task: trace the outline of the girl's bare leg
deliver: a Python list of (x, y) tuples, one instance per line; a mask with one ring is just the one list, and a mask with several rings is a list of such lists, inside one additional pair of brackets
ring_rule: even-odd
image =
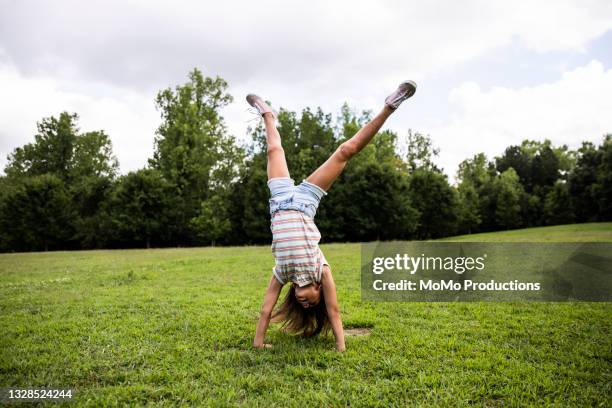
[(283, 148), (282, 147), (280, 135), (275, 125), (275, 119), (272, 113), (264, 113), (263, 116), (266, 132), (267, 148), (267, 156), (268, 160), (267, 165), (267, 171), (268, 179), (280, 177), (289, 177), (289, 173)]
[(350, 139), (342, 143), (329, 159), (311, 174), (306, 180), (311, 183), (316, 185), (327, 191), (336, 179), (342, 172), (349, 160), (363, 149), (372, 139), (380, 129), (386, 120), (395, 110), (387, 105), (385, 105), (381, 112), (374, 117), (370, 122), (365, 125)]

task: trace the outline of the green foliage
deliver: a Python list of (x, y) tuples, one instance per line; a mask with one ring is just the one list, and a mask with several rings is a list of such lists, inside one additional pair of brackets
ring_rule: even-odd
[(578, 222), (592, 221), (598, 219), (599, 208), (597, 201), (597, 182), (599, 177), (600, 167), (602, 160), (602, 154), (601, 149), (597, 149), (591, 142), (584, 142), (577, 153), (576, 166), (569, 175), (568, 179), (569, 187), (568, 185), (569, 192), (572, 198), (572, 205), (575, 210), (575, 217)]
[(159, 92), (155, 101), (162, 118), (162, 123), (156, 131), (154, 156), (148, 161), (151, 167), (160, 171), (164, 179), (176, 187), (175, 194), (181, 215), (178, 220), (176, 240), (180, 243), (188, 244), (196, 241), (195, 231), (190, 225), (190, 220), (197, 216), (201, 209), (201, 203), (211, 198), (214, 190), (225, 191), (238, 175), (238, 167), (242, 159), (242, 150), (237, 147), (233, 138), (227, 132), (220, 110), (234, 99), (227, 92), (227, 82), (220, 77), (212, 78), (203, 76), (200, 70), (196, 69), (190, 72), (188, 82), (173, 89), (169, 88)]
[(417, 169), (411, 174), (409, 192), (413, 200), (414, 206), (420, 215), (416, 238), (421, 239), (426, 239), (437, 238), (453, 234), (456, 230), (458, 218), (458, 200), (456, 191), (449, 185), (446, 175), (441, 173), (424, 169)]
[(470, 233), (477, 230), (482, 221), (479, 205), (480, 201), (478, 193), (474, 185), (468, 181), (464, 181), (459, 185), (457, 190), (458, 192), (459, 208), (458, 215), (458, 229), (461, 231), (466, 231)]
[(169, 88), (159, 92), (155, 101), (162, 118), (162, 123), (156, 132), (154, 157), (149, 161), (151, 166), (159, 170), (167, 180), (175, 184), (185, 195), (190, 194), (197, 197), (206, 197), (211, 184), (215, 182), (213, 168), (227, 160), (228, 146), (233, 145), (233, 140), (226, 133), (226, 129), (219, 111), (234, 99), (226, 92), (228, 84), (221, 78), (204, 77), (199, 69), (194, 69), (189, 75), (189, 81), (173, 90)]
[(111, 246), (144, 246), (148, 248), (152, 246), (166, 245), (176, 239), (177, 229), (177, 222), (182, 215), (178, 210), (176, 192), (175, 186), (165, 179), (159, 170), (153, 169), (143, 169), (135, 172), (131, 172), (117, 180), (108, 200), (105, 204), (102, 219), (108, 241)]
[(557, 182), (547, 195), (544, 205), (544, 215), (546, 223), (550, 225), (561, 224), (568, 224), (574, 221), (574, 211), (571, 205), (571, 197), (566, 183), (561, 182)]
[(416, 230), (419, 214), (413, 206), (410, 194), (408, 176), (393, 167), (392, 163), (381, 164), (371, 161), (360, 165), (350, 167), (333, 186), (333, 194), (327, 195), (320, 208), (318, 224), (322, 234), (323, 240), (327, 242), (337, 240), (361, 241), (403, 239), (411, 238)]
[(118, 170), (118, 161), (114, 156), (112, 152), (112, 144), (109, 137), (102, 131), (85, 132), (75, 139), (73, 161), (71, 166), (72, 180), (85, 177), (113, 179), (116, 175)]
[(15, 149), (9, 156), (9, 160), (5, 170), (8, 177), (14, 179), (22, 177), (53, 174), (68, 182), (72, 182), (80, 178), (90, 176), (114, 178), (119, 165), (112, 153), (112, 145), (108, 136), (102, 131), (96, 131), (79, 134), (77, 126), (78, 114), (62, 112), (58, 118), (53, 117), (45, 118), (37, 124), (38, 132), (35, 136), (35, 142)]
[[(80, 134), (77, 125), (78, 115), (64, 112), (57, 118), (53, 117), (45, 118), (38, 124), (38, 132), (35, 136), (35, 142), (16, 149), (9, 157), (4, 180), (6, 191), (0, 198), (0, 217), (3, 221), (4, 228), (0, 236), (0, 248), (7, 250), (63, 249), (77, 247), (98, 247), (102, 236), (99, 226), (98, 211), (111, 187), (118, 168), (117, 159), (113, 156), (110, 138), (102, 131), (93, 131)], [(35, 221), (40, 218), (40, 223)]]
[(500, 177), (495, 180), (495, 185), (497, 192), (496, 197), (497, 197), (495, 213), (495, 217), (498, 225), (503, 228), (507, 229), (514, 228), (521, 225), (520, 211), (521, 213), (520, 200), (523, 190), (521, 183), (519, 181), (519, 177), (514, 169), (511, 167), (501, 173)]
[(593, 194), (597, 202), (598, 208), (598, 220), (604, 221), (608, 221), (612, 220), (612, 134), (607, 134), (603, 143), (598, 150), (601, 152), (601, 161), (597, 170), (597, 180), (593, 189)]
[(62, 179), (53, 174), (45, 174), (24, 178), (17, 186), (12, 186), (3, 194), (3, 198), (0, 204), (0, 243), (3, 248), (8, 248), (14, 251), (35, 251), (65, 248), (65, 244), (71, 240), (73, 233), (73, 227), (74, 211), (71, 205), (70, 195), (66, 186)]
[[(9, 157), (4, 176), (0, 178), (0, 251), (52, 249), (266, 243), (270, 240), (265, 131), (261, 120), (248, 131), (253, 140), (240, 147), (227, 131), (220, 110), (232, 101), (225, 79), (206, 77), (197, 69), (192, 70), (184, 84), (158, 92), (155, 102), (163, 120), (155, 134), (155, 150), (147, 168), (117, 178), (118, 166), (108, 135), (102, 130), (80, 133), (77, 114), (64, 112), (57, 117), (42, 118), (33, 141), (14, 150)], [(607, 135), (600, 146), (586, 142), (577, 152), (550, 142), (527, 140), (509, 148), (490, 162), (482, 152), (459, 164), (456, 186), (451, 185), (436, 163), (439, 152), (428, 135), (410, 130), (402, 136), (384, 129), (349, 163), (319, 207), (316, 221), (325, 242), (436, 238), (459, 232), (470, 233), (561, 223), (612, 220), (612, 135)], [(299, 184), (373, 117), (370, 111), (356, 112), (345, 103), (335, 118), (320, 108), (304, 108), (300, 113), (278, 108), (278, 125), (291, 176)]]
[(190, 223), (197, 236), (205, 242), (209, 242), (214, 246), (216, 241), (227, 234), (231, 227), (231, 223), (227, 216), (227, 211), (226, 206), (227, 200), (218, 194), (202, 202), (200, 212), (198, 216), (191, 219)]
[(71, 172), (74, 147), (77, 136), (76, 122), (79, 117), (75, 114), (70, 114), (62, 111), (59, 118), (51, 117), (45, 118), (37, 124), (38, 132), (35, 136), (35, 142), (16, 149), (9, 157), (9, 162), (4, 172), (11, 178), (26, 176), (36, 176), (50, 173), (56, 175), (62, 179), (67, 180)]
[(426, 136), (418, 132), (414, 133), (409, 128), (406, 140), (406, 150), (405, 161), (408, 167), (408, 172), (413, 172), (418, 169), (427, 171), (438, 172), (442, 171), (434, 164), (435, 157), (437, 157), (440, 149), (434, 148), (430, 136)]

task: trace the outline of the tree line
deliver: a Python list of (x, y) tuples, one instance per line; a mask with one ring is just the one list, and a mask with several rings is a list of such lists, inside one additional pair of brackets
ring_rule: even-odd
[[(163, 122), (156, 131), (154, 153), (144, 168), (120, 176), (109, 136), (103, 131), (80, 132), (77, 114), (64, 112), (57, 117), (43, 118), (38, 124), (34, 142), (15, 149), (9, 157), (0, 182), (0, 251), (8, 251), (213, 245), (267, 244), (271, 238), (269, 223), (265, 136), (261, 122), (248, 130), (251, 140), (241, 146), (228, 132), (219, 111), (232, 101), (227, 82), (219, 77), (211, 78), (194, 68), (185, 84), (159, 91), (155, 101)], [(352, 161), (322, 201), (316, 219), (325, 242), (437, 238), (457, 234), (569, 223), (612, 220), (612, 135), (604, 136), (600, 146), (586, 141), (578, 150), (552, 145), (550, 141), (524, 140), (521, 145), (509, 146), (500, 156), (490, 159), (481, 153), (460, 163), (454, 185), (435, 163), (438, 153), (429, 136), (409, 130), (403, 137), (388, 130), (380, 132), (371, 144)], [(298, 183), (320, 165), (343, 141), (351, 137), (371, 116), (371, 111), (355, 112), (345, 104), (337, 117), (318, 109), (307, 108), (298, 113), (280, 108), (278, 125), (292, 178)]]

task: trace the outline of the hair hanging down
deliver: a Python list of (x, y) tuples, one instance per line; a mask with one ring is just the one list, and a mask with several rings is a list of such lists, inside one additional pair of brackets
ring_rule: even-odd
[(277, 310), (272, 314), (272, 322), (282, 322), (282, 330), (307, 337), (316, 336), (322, 332), (325, 333), (330, 329), (330, 324), (324, 299), (323, 290), (320, 294), (320, 301), (316, 306), (305, 308), (298, 302), (295, 296), (295, 288), (292, 284), (284, 300)]

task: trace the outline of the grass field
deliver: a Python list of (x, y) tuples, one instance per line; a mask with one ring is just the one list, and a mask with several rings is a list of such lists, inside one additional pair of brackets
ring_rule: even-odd
[(612, 223), (589, 223), (587, 224), (576, 224), (556, 226), (533, 228), (467, 235), (457, 236), (443, 239), (443, 241), (506, 242), (612, 242)]
[[(282, 333), (273, 325), (266, 339), (275, 346), (270, 350), (251, 349), (257, 314), (274, 263), (269, 247), (168, 249), (65, 252), (0, 255), (0, 386), (75, 387), (78, 405), (153, 405), (342, 406), (471, 405), (494, 406), (541, 405), (610, 406), (612, 402), (612, 303), (370, 303), (360, 301), (360, 244), (333, 244), (321, 246), (334, 271), (345, 327), (370, 327), (372, 335), (348, 338), (346, 354), (335, 353), (333, 337), (305, 340)], [(493, 241), (512, 240), (539, 241), (612, 241), (612, 223), (556, 227), (469, 236), (467, 240)]]

